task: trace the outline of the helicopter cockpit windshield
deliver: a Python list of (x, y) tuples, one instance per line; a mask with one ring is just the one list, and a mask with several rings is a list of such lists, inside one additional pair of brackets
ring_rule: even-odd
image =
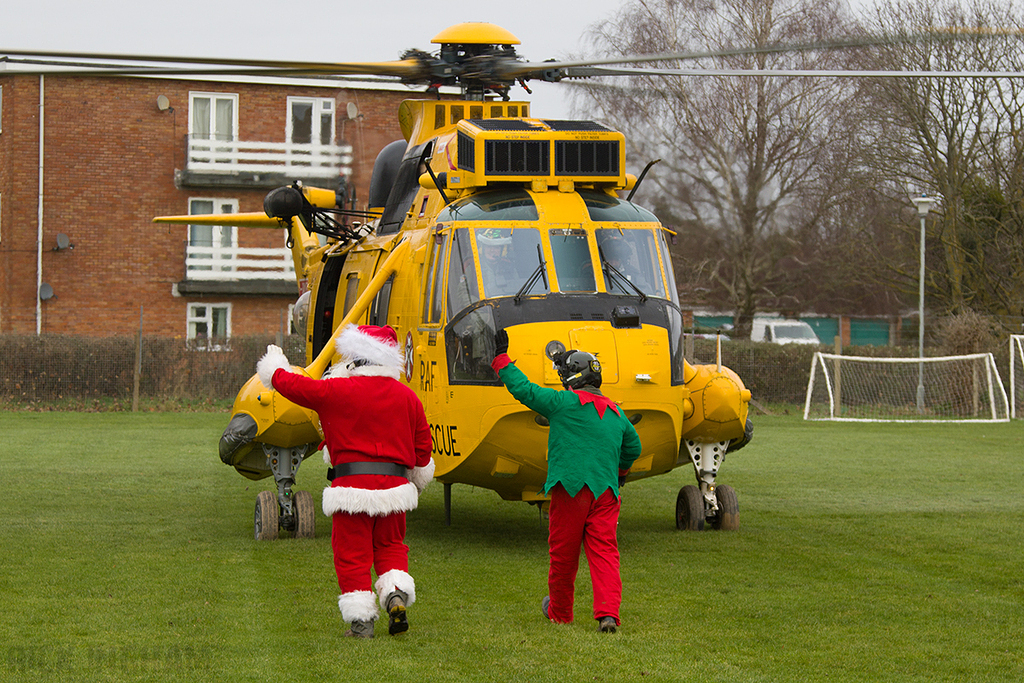
[[(677, 305), (670, 258), (658, 219), (649, 211), (606, 193), (584, 189), (577, 193), (587, 211), (582, 222), (560, 223), (540, 219), (543, 212), (549, 217), (572, 212), (572, 194), (534, 194), (518, 188), (498, 188), (468, 195), (450, 204), (437, 215), (438, 259), (446, 255), (446, 343), (449, 359), (449, 380), (453, 383), (495, 382), (490, 366), (496, 320), (516, 310), (515, 318), (540, 319), (563, 316), (567, 305), (577, 312), (587, 307), (589, 320), (606, 319), (615, 305), (605, 297), (630, 297), (645, 305), (645, 318), (653, 321), (663, 315), (667, 326), (673, 326), (673, 303)], [(570, 295), (566, 298), (546, 296), (552, 293)], [(441, 323), (439, 307), (434, 320)], [(434, 276), (440, 286), (440, 269)]]

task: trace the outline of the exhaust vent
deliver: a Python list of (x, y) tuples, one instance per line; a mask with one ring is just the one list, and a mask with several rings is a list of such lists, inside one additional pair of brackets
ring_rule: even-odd
[(550, 144), (549, 140), (485, 140), (485, 172), (488, 176), (501, 175), (519, 175), (544, 176), (548, 175), (550, 167), (550, 160), (549, 156)]

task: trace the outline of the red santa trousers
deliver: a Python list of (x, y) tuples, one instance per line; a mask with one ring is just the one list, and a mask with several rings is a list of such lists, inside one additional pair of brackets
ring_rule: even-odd
[(578, 569), (581, 543), (585, 550), (593, 587), (593, 608), (595, 620), (610, 615), (618, 624), (621, 599), (621, 581), (616, 532), (621, 503), (609, 488), (596, 499), (588, 487), (584, 487), (574, 498), (559, 484), (550, 491), (551, 499), (549, 513), (549, 598), (548, 617), (556, 623), (572, 623), (575, 580)]
[(371, 568), (380, 576), (391, 570), (408, 571), (408, 547), (404, 542), (406, 530), (406, 516), (403, 511), (381, 516), (373, 516), (361, 513), (354, 514), (338, 512), (332, 515), (332, 546), (339, 587), (342, 594), (358, 591), (373, 591)]

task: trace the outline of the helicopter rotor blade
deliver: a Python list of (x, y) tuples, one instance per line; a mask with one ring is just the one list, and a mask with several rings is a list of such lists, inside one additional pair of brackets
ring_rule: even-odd
[[(938, 27), (915, 33), (900, 35), (857, 35), (826, 42), (740, 47), (698, 52), (689, 51), (541, 62), (520, 61), (516, 55), (494, 54), (484, 60), (450, 63), (440, 57), (416, 50), (405, 51), (400, 60), (383, 62), (319, 62), (202, 57), (197, 58), (154, 55), (119, 55), (103, 53), (11, 50), (0, 49), (0, 64), (15, 66), (10, 73), (29, 74), (143, 76), (255, 75), (305, 77), (341, 77), (350, 76), (396, 78), (406, 83), (443, 84), (475, 88), (512, 85), (516, 80), (537, 79), (547, 81), (598, 76), (774, 75), (779, 76), (889, 76), (888, 72), (828, 72), (720, 70), (636, 69), (616, 65), (663, 63), (727, 58), (757, 54), (788, 53), (861, 48), (910, 43), (1020, 36), (1024, 31), (1013, 29)], [(1010, 77), (1016, 75), (999, 72), (952, 74), (945, 72), (916, 72), (912, 76)]]
[[(34, 71), (18, 69), (18, 74), (33, 73), (52, 74), (57, 73), (121, 75), (261, 75), (334, 75), (387, 76), (409, 79), (427, 78), (428, 74), (420, 60), (410, 59), (382, 62), (363, 62), (343, 63), (201, 57), (197, 58), (154, 55), (123, 55), (100, 53), (12, 50), (0, 48), (0, 54), (7, 57), (0, 60), (12, 64), (35, 64), (38, 68)], [(10, 60), (10, 56), (26, 58), (21, 60)], [(71, 60), (87, 60), (79, 63)], [(52, 64), (52, 68), (42, 68)]]
[[(933, 42), (979, 38), (1009, 37), (1023, 35), (1024, 31), (1015, 29), (963, 28), (950, 27), (903, 35), (852, 36), (831, 41), (807, 43), (779, 44), (755, 47), (727, 48), (721, 50), (672, 52), (560, 61), (534, 62), (520, 62), (507, 65), (504, 73), (511, 77), (525, 77), (560, 70), (568, 77), (614, 76), (621, 75), (705, 75), (686, 71), (649, 69), (639, 70), (594, 69), (591, 73), (587, 71), (587, 67), (599, 67), (603, 65), (638, 64), (657, 62), (690, 61), (714, 59), (760, 54), (793, 53), (873, 47), (921, 42)], [(722, 70), (720, 75), (745, 75), (753, 72), (743, 70)], [(709, 75), (719, 75), (716, 71), (710, 70)], [(941, 76), (946, 72), (933, 72)], [(805, 75), (820, 75), (814, 72)]]
[(869, 78), (1024, 78), (1024, 72), (952, 71), (895, 71), (873, 70), (825, 70), (775, 69), (645, 69), (590, 67), (575, 67), (566, 70), (566, 78), (584, 78), (606, 76), (721, 76), (726, 77), (747, 76), (798, 77)]

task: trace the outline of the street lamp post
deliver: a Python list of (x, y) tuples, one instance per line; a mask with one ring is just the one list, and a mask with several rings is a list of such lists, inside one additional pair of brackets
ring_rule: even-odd
[[(920, 220), (920, 259), (919, 282), (919, 359), (923, 359), (924, 335), (924, 303), (925, 281), (925, 252), (926, 218), (931, 209), (937, 202), (939, 198), (922, 195), (911, 199), (916, 207)], [(924, 404), (923, 362), (920, 362), (918, 383), (916, 400), (918, 412), (923, 412)]]

